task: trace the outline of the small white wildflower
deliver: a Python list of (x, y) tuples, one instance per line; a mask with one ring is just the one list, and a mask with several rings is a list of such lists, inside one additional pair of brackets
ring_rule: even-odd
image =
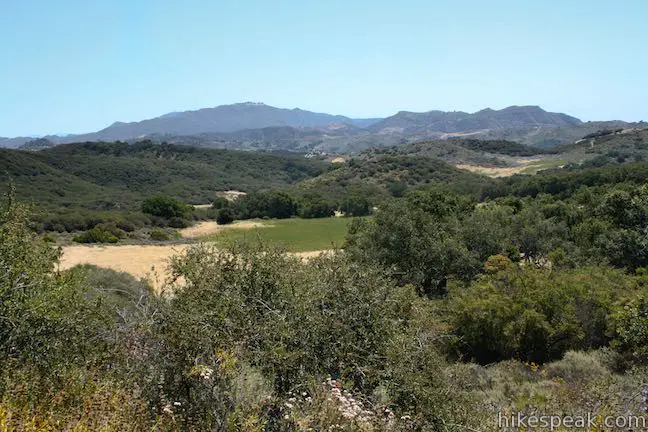
[(213, 373), (213, 369), (205, 367), (200, 372), (199, 377), (203, 380), (207, 380), (211, 379)]

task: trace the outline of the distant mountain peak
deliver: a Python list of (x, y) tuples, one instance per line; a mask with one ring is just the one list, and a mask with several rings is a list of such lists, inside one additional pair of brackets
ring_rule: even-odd
[(161, 116), (137, 122), (116, 122), (104, 129), (96, 133), (79, 135), (77, 139), (90, 141), (103, 140), (126, 140), (149, 135), (163, 135), (190, 136), (208, 133), (230, 133), (238, 131), (260, 129), (268, 127), (325, 128), (333, 124), (349, 124), (361, 127), (371, 124), (380, 119), (353, 119), (343, 116), (312, 112), (298, 108), (290, 109), (273, 107), (262, 102), (248, 101), (233, 104), (180, 112), (171, 112)]
[(547, 112), (547, 111), (537, 105), (514, 105), (501, 109), (500, 111), (530, 111)]
[(168, 118), (175, 117), (182, 114), (181, 112), (172, 112), (165, 114), (159, 117), (162, 118)]
[(109, 128), (112, 127), (118, 127), (129, 124), (130, 123), (120, 121), (116, 121), (110, 125)]

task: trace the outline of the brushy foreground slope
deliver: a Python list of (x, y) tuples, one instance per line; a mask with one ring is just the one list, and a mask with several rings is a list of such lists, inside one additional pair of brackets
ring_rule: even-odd
[(547, 196), (540, 200), (507, 198), (482, 206), (450, 192), (419, 192), (384, 205), (371, 220), (355, 223), (345, 252), (313, 258), (308, 264), (268, 245), (195, 246), (171, 261), (173, 278), (167, 286), (174, 296), (154, 296), (145, 285), (126, 275), (88, 266), (58, 272), (56, 250), (41, 242), (29, 229), (27, 211), (11, 197), (0, 209), (0, 318), (9, 325), (0, 326), (0, 426), (6, 430), (203, 431), (287, 431), (310, 430), (371, 431), (501, 431), (498, 419), (518, 413), (593, 415), (600, 430), (604, 416), (641, 416), (645, 407), (648, 338), (646, 334), (647, 255), (611, 255), (630, 238), (640, 243), (648, 211), (648, 191), (617, 185), (564, 198)]

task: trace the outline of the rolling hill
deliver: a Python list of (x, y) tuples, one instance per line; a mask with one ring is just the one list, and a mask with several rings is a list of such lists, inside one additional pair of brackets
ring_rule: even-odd
[(561, 158), (573, 164), (579, 164), (585, 167), (599, 167), (603, 166), (648, 161), (648, 128), (644, 129), (608, 129), (593, 133), (573, 144), (560, 146), (554, 149), (559, 153)]
[(585, 122), (575, 125), (555, 126), (557, 127), (542, 126), (513, 129), (490, 130), (481, 132), (472, 136), (476, 138), (490, 140), (504, 140), (515, 141), (530, 146), (545, 148), (551, 148), (561, 145), (573, 143), (588, 135), (604, 130), (644, 128), (648, 127), (648, 123), (643, 122), (631, 123), (620, 121), (593, 121), (591, 122)]
[(134, 144), (120, 143), (85, 143), (61, 145), (35, 152), (18, 150), (0, 149), (0, 188), (5, 189), (10, 178), (16, 186), (19, 198), (43, 206), (100, 209), (136, 209), (144, 198), (158, 194), (164, 194), (176, 197), (190, 203), (204, 203), (214, 198), (216, 191), (234, 189), (246, 191), (287, 185), (319, 175), (327, 170), (328, 163), (309, 159), (299, 156), (280, 156), (261, 153), (201, 148), (168, 144), (154, 144), (148, 140)]
[(319, 196), (334, 201), (342, 200), (349, 195), (361, 196), (373, 203), (378, 203), (390, 196), (400, 196), (407, 190), (441, 185), (448, 190), (478, 196), (486, 185), (491, 184), (492, 180), (484, 176), (457, 168), (439, 159), (424, 156), (406, 155), (372, 154), (367, 153), (315, 178), (305, 180), (291, 187), (301, 195), (310, 195)]
[(362, 153), (368, 157), (381, 155), (396, 156), (421, 156), (438, 159), (454, 165), (463, 164), (476, 165), (488, 167), (500, 167), (509, 166), (515, 163), (516, 158), (541, 157), (558, 153), (552, 149), (541, 149), (527, 146), (514, 142), (501, 140), (453, 139), (447, 140), (432, 140), (378, 149), (368, 150)]

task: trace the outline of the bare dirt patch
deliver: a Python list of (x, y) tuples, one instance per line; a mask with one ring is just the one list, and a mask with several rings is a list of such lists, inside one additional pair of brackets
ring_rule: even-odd
[(269, 225), (265, 223), (256, 221), (238, 221), (231, 224), (223, 225), (219, 225), (214, 221), (205, 221), (179, 231), (182, 237), (187, 239), (196, 238), (207, 236), (226, 229), (251, 229)]
[(216, 192), (216, 196), (225, 198), (230, 201), (233, 201), (242, 196), (244, 196), (248, 194), (245, 192), (233, 190), (228, 190), (226, 191), (222, 191)]

